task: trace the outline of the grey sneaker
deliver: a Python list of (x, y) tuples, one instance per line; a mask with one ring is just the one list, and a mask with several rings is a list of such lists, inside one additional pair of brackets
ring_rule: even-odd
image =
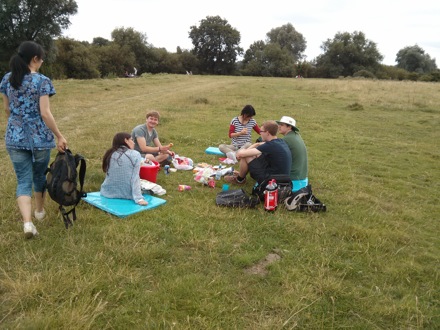
[(42, 220), (45, 218), (46, 214), (45, 210), (44, 209), (40, 212), (36, 210), (34, 211), (34, 215), (36, 219), (41, 221)]
[(38, 235), (37, 229), (36, 228), (32, 222), (25, 222), (24, 225), (24, 230), (25, 238), (28, 239), (32, 238), (37, 235)]

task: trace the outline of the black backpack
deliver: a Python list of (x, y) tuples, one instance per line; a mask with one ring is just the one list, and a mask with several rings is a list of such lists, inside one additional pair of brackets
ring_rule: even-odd
[(234, 189), (232, 190), (222, 191), (217, 194), (216, 199), (216, 204), (220, 206), (235, 207), (247, 207), (252, 208), (259, 204), (259, 200), (253, 196), (249, 196), (243, 189)]
[[(84, 157), (78, 154), (74, 155), (72, 153), (69, 149), (65, 149), (65, 153), (58, 152), (55, 159), (47, 170), (46, 184), (46, 188), (52, 200), (59, 204), (59, 210), (61, 211), (66, 229), (71, 225), (73, 225), (72, 221), (76, 219), (76, 213), (75, 209), (83, 196), (84, 198), (87, 194), (83, 192), (83, 187), (86, 170), (86, 163)], [(79, 176), (80, 189), (78, 189), (78, 184), (77, 180), (78, 176), (77, 168), (80, 163)], [(65, 206), (73, 206), (70, 210), (66, 212)], [(69, 218), (72, 213), (72, 220)]]
[(312, 188), (310, 184), (309, 185), (295, 192), (284, 201), (287, 210), (291, 211), (304, 212), (326, 212), (327, 208), (325, 204), (320, 201), (312, 192)]
[(258, 184), (253, 187), (252, 194), (258, 196), (259, 200), (264, 202), (264, 192), (269, 181), (275, 179), (276, 183), (278, 187), (278, 204), (282, 203), (287, 198), (291, 195), (292, 191), (292, 181), (288, 175), (272, 175)]

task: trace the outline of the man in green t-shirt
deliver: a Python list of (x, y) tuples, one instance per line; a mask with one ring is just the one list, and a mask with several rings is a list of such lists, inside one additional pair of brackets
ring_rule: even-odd
[(284, 116), (277, 122), (279, 126), (279, 132), (284, 136), (284, 140), (287, 144), (291, 152), (292, 162), (290, 173), (290, 177), (292, 181), (293, 187), (292, 191), (296, 191), (308, 185), (308, 161), (307, 150), (304, 141), (299, 133), (299, 129), (297, 128), (295, 119), (287, 116)]

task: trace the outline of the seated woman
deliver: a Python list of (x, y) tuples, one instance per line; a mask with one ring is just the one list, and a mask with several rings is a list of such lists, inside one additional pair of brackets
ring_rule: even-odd
[(106, 173), (106, 177), (101, 187), (100, 192), (102, 196), (109, 198), (113, 198), (130, 199), (140, 205), (148, 205), (148, 203), (143, 197), (141, 192), (139, 172), (142, 158), (139, 152), (134, 150), (134, 142), (129, 133), (122, 132), (116, 134), (113, 139), (112, 147), (106, 151), (103, 158), (102, 169)]
[(233, 118), (230, 123), (228, 135), (232, 140), (230, 145), (226, 144), (219, 144), (219, 150), (226, 154), (227, 158), (231, 159), (235, 164), (237, 161), (235, 154), (239, 149), (244, 149), (248, 148), (251, 144), (251, 133), (253, 129), (257, 134), (260, 134), (260, 129), (257, 123), (253, 118), (256, 114), (254, 107), (251, 105), (246, 105), (242, 110), (239, 116)]

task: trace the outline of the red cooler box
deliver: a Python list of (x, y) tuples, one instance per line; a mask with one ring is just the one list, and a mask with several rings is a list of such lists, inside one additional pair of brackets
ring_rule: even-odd
[(157, 175), (160, 169), (160, 166), (158, 162), (154, 161), (151, 162), (154, 164), (145, 164), (140, 167), (140, 178), (151, 182), (156, 183)]

